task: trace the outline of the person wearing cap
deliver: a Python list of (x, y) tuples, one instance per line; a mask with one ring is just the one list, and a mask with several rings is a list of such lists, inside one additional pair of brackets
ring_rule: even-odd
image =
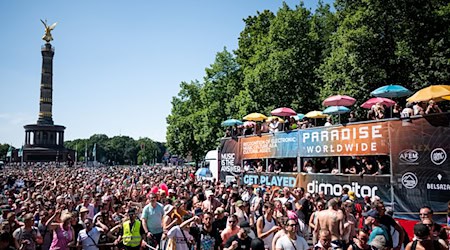
[(249, 216), (245, 210), (248, 205), (248, 203), (241, 200), (239, 200), (235, 202), (234, 207), (234, 213), (237, 217), (239, 221), (239, 223), (244, 222), (244, 221), (249, 222), (250, 220)]
[(362, 215), (366, 218), (364, 222), (366, 226), (368, 226), (372, 230), (369, 236), (369, 239), (368, 244), (372, 246), (374, 246), (378, 248), (383, 247), (388, 248), (386, 247), (391, 247), (392, 249), (392, 241), (391, 237), (388, 232), (387, 228), (384, 225), (380, 224), (380, 216), (377, 210), (376, 209), (372, 209)]
[(253, 199), (254, 195), (253, 190), (254, 190), (252, 185), (250, 184), (249, 184), (246, 186), (246, 190), (242, 193), (241, 198), (243, 201), (247, 201), (249, 202)]
[(33, 214), (29, 213), (24, 216), (24, 225), (15, 230), (12, 235), (13, 236), (16, 249), (27, 250), (32, 250), (36, 249), (36, 246), (42, 244), (43, 242), (41, 235), (39, 231), (36, 227), (33, 226)]
[(224, 250), (246, 249), (250, 249), (251, 242), (252, 240), (249, 236), (251, 230), (250, 225), (249, 223), (244, 221), (239, 224), (239, 231), (234, 235), (230, 236), (224, 245)]
[(122, 242), (126, 250), (139, 250), (141, 245), (142, 240), (146, 234), (144, 228), (146, 227), (142, 225), (141, 221), (137, 219), (136, 209), (131, 207), (128, 211), (128, 219), (124, 222), (122, 224), (119, 229), (119, 235), (113, 244), (117, 245)]
[(379, 216), (379, 223), (384, 226), (387, 230), (388, 234), (391, 236), (393, 232), (391, 232), (391, 227), (396, 230), (399, 234), (398, 239), (398, 245), (394, 247), (394, 250), (400, 250), (403, 244), (405, 233), (403, 229), (390, 215), (386, 214), (386, 207), (385, 207), (383, 202), (379, 200), (375, 200), (372, 204), (372, 208), (376, 210), (378, 212)]
[(186, 201), (181, 199), (174, 202), (174, 210), (172, 214), (171, 215), (172, 220), (175, 220), (177, 225), (180, 225), (183, 221), (182, 217), (189, 213), (186, 210)]
[(94, 218), (95, 214), (95, 209), (94, 205), (90, 203), (90, 196), (86, 194), (86, 195), (83, 196), (82, 203), (77, 206), (76, 209), (76, 210), (80, 211), (81, 208), (84, 207), (88, 209), (89, 210), (88, 217), (93, 218)]
[(82, 223), (83, 227), (85, 227), (84, 222), (86, 218), (87, 220), (88, 216), (89, 210), (85, 207), (84, 206), (80, 208), (79, 213), (79, 221), (81, 225)]
[(416, 240), (413, 241), (408, 243), (405, 249), (406, 250), (443, 250), (448, 249), (441, 245), (438, 241), (432, 240), (430, 236), (431, 234), (430, 228), (424, 224), (420, 223), (419, 223), (414, 226), (414, 235)]
[(160, 246), (163, 246), (163, 250), (166, 246), (166, 240), (167, 232), (174, 226), (178, 224), (176, 219), (172, 219), (172, 215), (174, 214), (175, 207), (169, 204), (164, 206), (164, 216), (162, 221), (163, 233)]
[(435, 225), (431, 219), (426, 218), (422, 220), (421, 224), (422, 224), (428, 227), (430, 232), (430, 238), (435, 241), (439, 242), (445, 249), (449, 249), (447, 241), (449, 239), (445, 238), (445, 239), (440, 238), (438, 232), (437, 233), (434, 229)]
[(287, 234), (281, 237), (276, 241), (276, 245), (275, 249), (278, 250), (308, 250), (309, 248), (308, 244), (304, 238), (298, 235), (297, 234), (298, 221), (292, 219), (288, 219), (285, 225), (285, 230)]
[[(163, 231), (162, 224), (162, 219), (164, 215), (164, 209), (161, 203), (157, 202), (157, 198), (156, 194), (152, 193), (149, 196), (149, 204), (144, 207), (141, 219), (144, 224), (144, 228), (147, 238), (153, 238), (155, 243), (159, 245), (162, 235)], [(151, 243), (152, 247), (156, 247), (158, 245), (152, 245)]]
[(93, 221), (91, 218), (86, 218), (83, 223), (85, 225), (85, 229), (80, 230), (80, 231), (77, 238), (77, 247), (78, 247), (84, 250), (97, 250), (99, 249), (98, 245), (101, 234), (109, 230), (108, 229), (104, 224), (103, 224), (99, 222), (98, 225), (100, 226), (94, 226)]
[(183, 217), (183, 222), (182, 224), (173, 226), (167, 233), (168, 242), (175, 241), (176, 243), (176, 249), (179, 250), (190, 250), (194, 243), (194, 240), (192, 236), (189, 232), (191, 225), (195, 223), (195, 221), (199, 221), (199, 217), (196, 216), (192, 217), (188, 214)]
[(226, 228), (227, 224), (227, 219), (225, 216), (225, 210), (221, 207), (220, 207), (216, 209), (214, 213), (215, 219), (214, 217), (213, 225), (219, 232), (219, 234)]

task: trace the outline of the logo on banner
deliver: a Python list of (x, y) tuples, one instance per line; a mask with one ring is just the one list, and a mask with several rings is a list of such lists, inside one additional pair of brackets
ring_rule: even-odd
[(407, 149), (400, 152), (399, 157), (400, 162), (408, 164), (412, 164), (416, 162), (419, 158), (419, 155), (417, 151), (411, 149)]
[(430, 190), (450, 191), (450, 184), (448, 183), (441, 183), (443, 175), (439, 174), (438, 173), (437, 178), (439, 181), (440, 182), (427, 183), (427, 189)]
[(320, 182), (316, 180), (312, 180), (314, 181), (307, 183), (307, 193), (315, 193), (324, 192), (325, 195), (338, 196), (342, 195), (343, 188), (347, 188), (355, 193), (358, 198), (361, 198), (367, 196), (373, 197), (377, 195), (378, 186), (375, 186), (361, 185), (357, 182), (353, 182), (350, 184), (328, 183)]
[(447, 158), (447, 154), (444, 149), (440, 148), (437, 148), (433, 150), (430, 155), (431, 159), (432, 162), (436, 165), (440, 165), (444, 163)]
[(402, 184), (405, 188), (412, 189), (416, 187), (418, 182), (417, 176), (414, 173), (408, 172), (404, 174), (403, 173), (402, 180)]

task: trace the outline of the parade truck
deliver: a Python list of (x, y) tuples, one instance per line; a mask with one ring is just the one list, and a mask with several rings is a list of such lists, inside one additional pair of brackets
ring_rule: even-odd
[[(422, 206), (429, 205), (435, 212), (435, 220), (441, 224), (446, 224), (450, 197), (450, 160), (448, 156), (450, 149), (450, 113), (441, 113), (422, 116), (351, 123), (292, 130), (289, 131), (222, 139), (219, 148), (219, 177), (222, 181), (239, 176), (241, 183), (255, 185), (264, 185), (268, 187), (301, 187), (310, 193), (324, 192), (328, 197), (339, 197), (345, 187), (353, 191), (358, 199), (377, 196), (393, 209), (395, 218), (412, 222), (419, 220), (419, 211)], [(263, 167), (263, 171), (240, 171), (245, 164), (252, 165), (251, 169)]]

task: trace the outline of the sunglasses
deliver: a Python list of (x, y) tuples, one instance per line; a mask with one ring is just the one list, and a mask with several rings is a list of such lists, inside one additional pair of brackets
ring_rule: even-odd
[(427, 216), (431, 213), (421, 213), (418, 215), (423, 216)]
[(429, 227), (432, 227), (434, 225), (432, 224), (422, 224), (427, 226)]
[(296, 224), (288, 224), (288, 226), (295, 227), (299, 225)]
[(227, 221), (230, 223), (235, 223), (237, 221), (232, 220), (234, 221)]

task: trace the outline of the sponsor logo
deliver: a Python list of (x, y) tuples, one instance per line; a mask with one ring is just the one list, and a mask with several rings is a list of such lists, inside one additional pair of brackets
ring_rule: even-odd
[(280, 176), (276, 175), (272, 176), (266, 175), (268, 176), (260, 175), (262, 176), (252, 175), (245, 175), (243, 178), (244, 184), (250, 184), (265, 185), (269, 186), (290, 187), (294, 187), (296, 182), (296, 178), (291, 176)]
[(342, 196), (342, 189), (346, 187), (350, 190), (355, 192), (355, 195), (359, 198), (367, 196), (373, 197), (377, 195), (378, 186), (372, 186), (361, 185), (357, 182), (353, 182), (350, 184), (342, 184), (344, 185), (339, 184), (325, 183), (320, 183), (316, 180), (315, 180), (307, 184), (307, 192), (312, 193), (318, 193), (323, 191), (325, 195), (338, 196)]
[(444, 163), (447, 158), (447, 154), (444, 149), (440, 148), (437, 148), (433, 150), (430, 155), (431, 159), (432, 162), (436, 165), (440, 165)]
[[(446, 183), (427, 183), (427, 189), (430, 190), (437, 190), (446, 191), (450, 191), (450, 184)], [(441, 181), (443, 177), (440, 173), (439, 175), (438, 173), (437, 178), (440, 182)]]
[(408, 172), (404, 174), (403, 175), (401, 181), (403, 186), (408, 189), (412, 189), (416, 187), (418, 182), (417, 176), (414, 173)]
[(419, 155), (417, 151), (411, 149), (407, 149), (400, 152), (399, 157), (400, 162), (409, 164), (414, 163), (419, 159)]
[(430, 190), (437, 190), (450, 191), (450, 184), (446, 184), (432, 183), (427, 183), (427, 189)]

